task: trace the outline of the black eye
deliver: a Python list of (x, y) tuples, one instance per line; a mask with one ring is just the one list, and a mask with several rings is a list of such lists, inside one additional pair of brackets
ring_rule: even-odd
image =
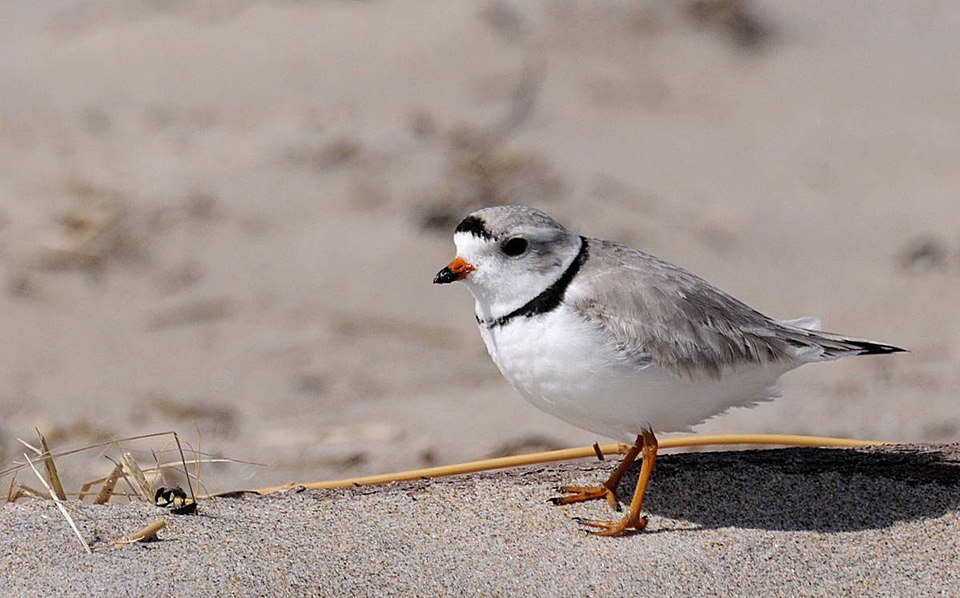
[(501, 248), (504, 254), (508, 256), (515, 257), (521, 255), (527, 250), (528, 244), (527, 240), (521, 237), (516, 237), (510, 239), (503, 243)]

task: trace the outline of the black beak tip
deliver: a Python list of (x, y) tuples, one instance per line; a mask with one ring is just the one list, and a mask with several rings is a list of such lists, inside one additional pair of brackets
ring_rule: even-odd
[(433, 284), (446, 284), (454, 282), (458, 280), (457, 275), (451, 271), (449, 267), (445, 267), (439, 271), (433, 280)]

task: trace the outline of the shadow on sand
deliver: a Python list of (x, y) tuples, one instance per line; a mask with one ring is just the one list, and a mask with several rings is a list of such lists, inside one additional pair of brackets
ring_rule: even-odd
[[(887, 528), (896, 522), (937, 517), (960, 506), (960, 451), (956, 445), (940, 446), (900, 446), (860, 449), (822, 449), (798, 448), (661, 455), (657, 462), (644, 507), (646, 514), (689, 522), (704, 528), (733, 527), (789, 531), (841, 532)], [(639, 467), (635, 465), (622, 482), (618, 494), (622, 500), (630, 501)], [(591, 466), (566, 466), (571, 470), (563, 474), (565, 480), (578, 475), (575, 471), (588, 469), (598, 474), (598, 483), (604, 479), (604, 471)]]

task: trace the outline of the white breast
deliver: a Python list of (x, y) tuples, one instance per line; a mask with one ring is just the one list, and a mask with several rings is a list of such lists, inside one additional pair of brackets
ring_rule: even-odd
[(502, 326), (487, 328), (481, 325), (481, 334), (492, 358), (506, 379), (533, 405), (573, 425), (601, 435), (632, 443), (643, 427), (650, 424), (657, 432), (682, 431), (733, 406), (753, 404), (772, 397), (776, 380), (793, 365), (755, 366), (726, 373), (721, 379), (707, 378), (685, 379), (652, 365), (641, 367), (636, 360), (622, 354), (603, 333), (564, 304), (554, 311), (529, 318), (519, 317)]

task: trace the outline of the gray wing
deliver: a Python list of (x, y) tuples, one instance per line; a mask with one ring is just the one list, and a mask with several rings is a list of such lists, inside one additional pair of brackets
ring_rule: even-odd
[(597, 239), (589, 239), (589, 257), (571, 288), (570, 298), (575, 310), (588, 320), (595, 323), (614, 339), (618, 348), (641, 364), (655, 364), (682, 377), (720, 377), (724, 370), (750, 364), (762, 365), (785, 361), (797, 363), (830, 359), (854, 354), (895, 352), (898, 348), (812, 330), (773, 320), (683, 269), (628, 247)]

